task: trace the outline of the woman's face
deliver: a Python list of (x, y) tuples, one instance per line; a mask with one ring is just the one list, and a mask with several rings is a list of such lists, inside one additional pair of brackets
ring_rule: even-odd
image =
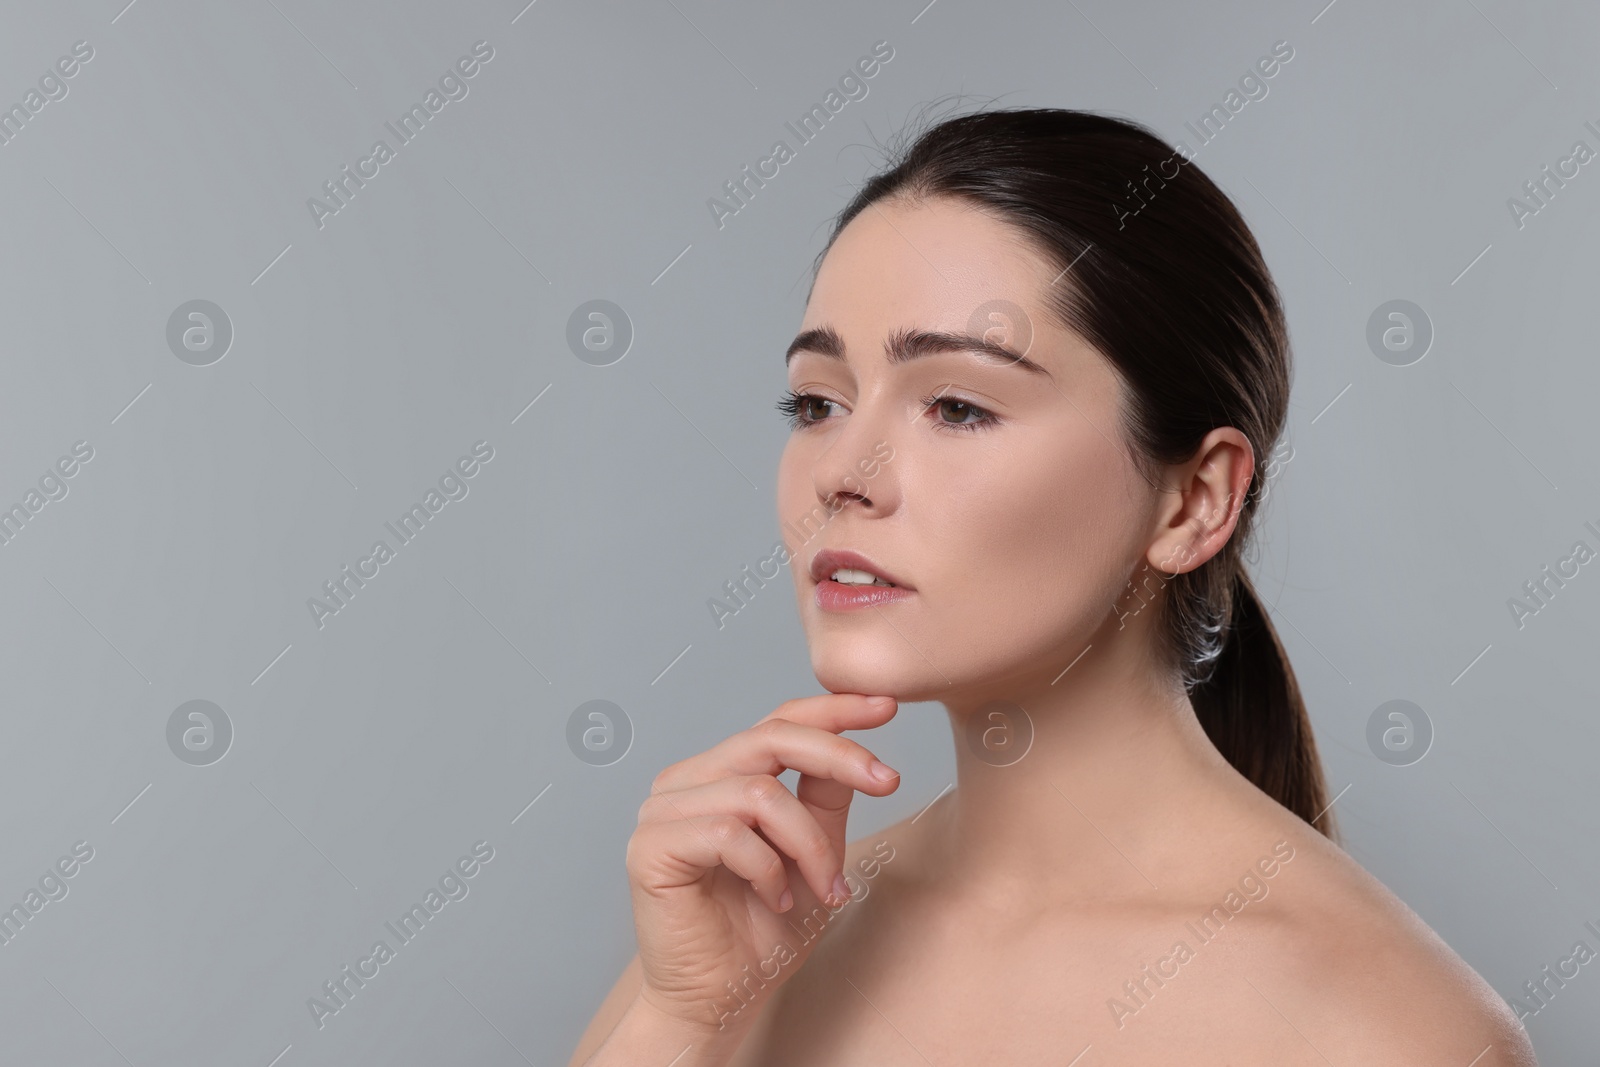
[[(1119, 383), (1107, 360), (1046, 314), (1046, 298), (1057, 274), (994, 216), (947, 198), (919, 203), (881, 202), (860, 213), (839, 235), (820, 268), (788, 367), (789, 388), (803, 396), (779, 468), (777, 504), (815, 674), (826, 690), (943, 701), (1050, 682), (1115, 614), (1113, 608), (1151, 539), (1156, 495), (1126, 460), (1117, 413)], [(820, 605), (811, 564), (821, 549), (859, 552), (902, 586), (882, 602), (848, 610)], [(1036, 372), (1007, 357), (916, 341), (921, 332), (988, 337), (1038, 365)], [(822, 575), (826, 593), (848, 597)]]

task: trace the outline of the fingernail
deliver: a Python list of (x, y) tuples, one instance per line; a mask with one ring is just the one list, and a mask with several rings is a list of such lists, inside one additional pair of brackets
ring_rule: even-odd
[(780, 896), (778, 901), (779, 911), (786, 911), (792, 906), (793, 898), (791, 890), (786, 888)]
[(868, 702), (876, 709), (881, 710), (893, 707), (897, 702), (894, 697), (882, 696), (870, 697)]
[(882, 782), (889, 782), (899, 777), (898, 773), (880, 761), (874, 760), (868, 769), (872, 777)]
[(842, 873), (836, 876), (833, 884), (834, 898), (834, 906), (840, 906), (851, 896), (850, 891)]

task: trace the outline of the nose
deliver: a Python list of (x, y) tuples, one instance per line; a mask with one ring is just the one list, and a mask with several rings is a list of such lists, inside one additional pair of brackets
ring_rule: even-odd
[(847, 423), (814, 461), (812, 472), (817, 499), (831, 512), (838, 512), (851, 502), (857, 503), (869, 513), (881, 515), (892, 509), (895, 487), (885, 467), (895, 452), (887, 429), (896, 417), (887, 411), (875, 417), (858, 410), (847, 416)]

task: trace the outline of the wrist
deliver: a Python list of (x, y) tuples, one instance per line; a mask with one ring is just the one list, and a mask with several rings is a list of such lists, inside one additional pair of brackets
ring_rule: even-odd
[(647, 990), (641, 989), (609, 1036), (585, 1063), (584, 1067), (636, 1066), (641, 1063), (670, 1063), (675, 1067), (721, 1067), (730, 1062), (745, 1034), (746, 1026), (725, 1025), (708, 1010), (705, 1020), (697, 1021), (685, 1017), (677, 1005), (653, 999)]
[(736, 1044), (747, 1028), (742, 1019), (736, 1024), (729, 1016), (720, 1017), (708, 1002), (702, 1016), (695, 1013), (683, 1003), (653, 992), (648, 986), (640, 986), (630, 1010), (663, 1032), (682, 1037), (697, 1044)]

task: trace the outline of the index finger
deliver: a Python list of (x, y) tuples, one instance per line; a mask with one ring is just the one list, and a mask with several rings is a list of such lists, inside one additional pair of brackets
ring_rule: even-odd
[[(764, 719), (785, 718), (835, 733), (850, 729), (868, 729), (883, 725), (897, 713), (898, 701), (893, 697), (855, 694), (825, 694), (788, 701)], [(802, 772), (797, 783), (797, 796), (828, 836), (841, 859), (844, 855), (848, 815), (856, 790), (845, 782)]]
[(851, 729), (871, 729), (888, 722), (898, 711), (897, 699), (887, 696), (870, 696), (848, 693), (830, 693), (807, 697), (797, 698), (786, 701), (759, 721), (781, 718), (837, 733)]

